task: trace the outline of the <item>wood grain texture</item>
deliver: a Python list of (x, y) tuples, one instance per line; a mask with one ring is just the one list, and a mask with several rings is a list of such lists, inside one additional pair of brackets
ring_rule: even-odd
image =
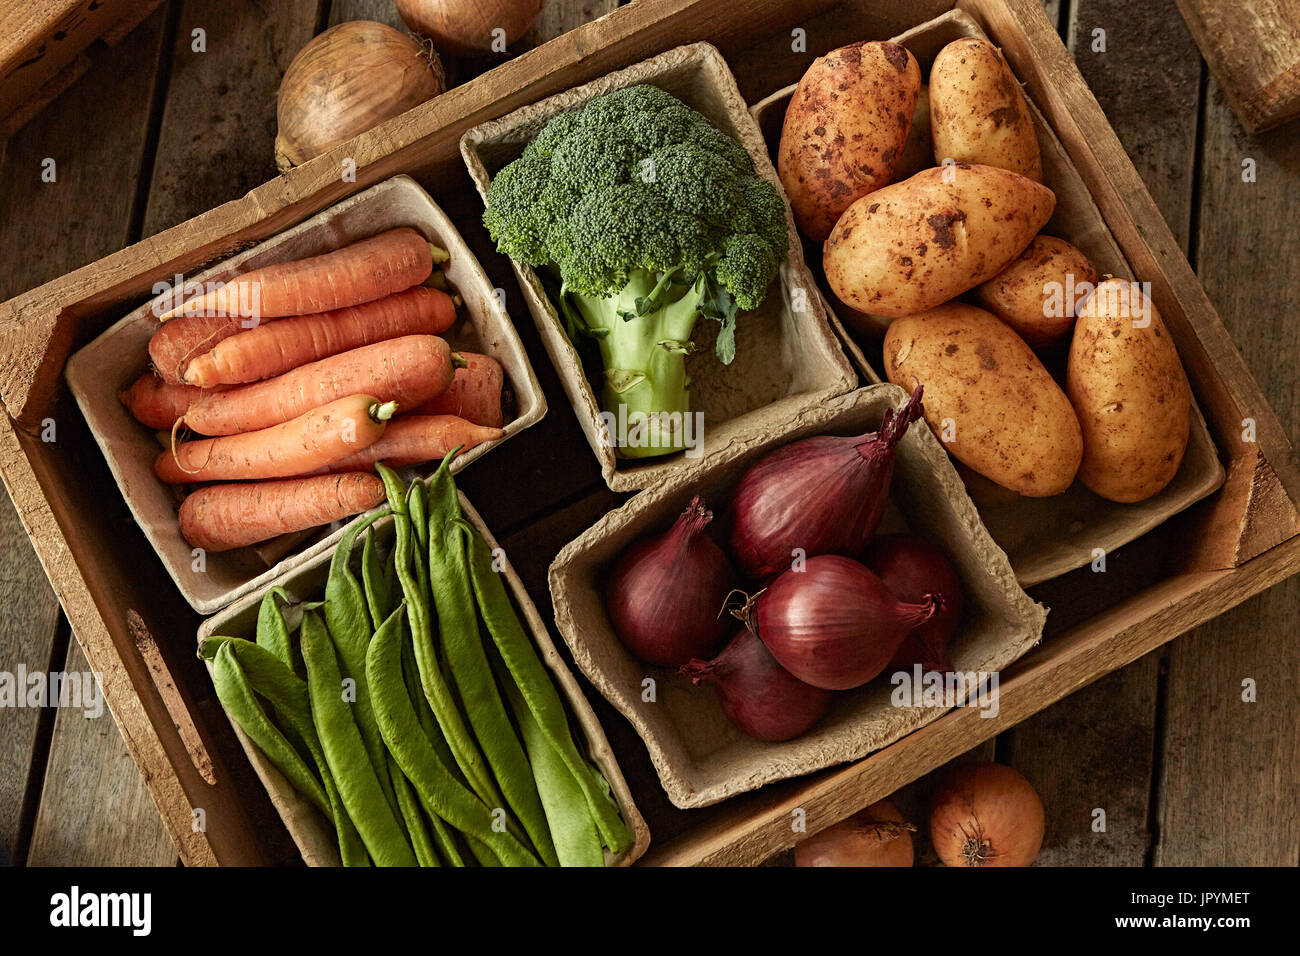
[[(106, 707), (96, 718), (77, 708), (61, 708), (56, 718), (53, 743), (27, 864), (37, 866), (172, 866), (178, 862), (176, 849), (151, 799), (149, 792)], [(91, 670), (84, 655), (74, 642), (61, 668), (68, 674), (82, 674)]]
[[(49, 670), (61, 615), (59, 605), (7, 496), (0, 503), (0, 592), (7, 596), (0, 608), (0, 669), (14, 675), (21, 664), (29, 673)], [(42, 710), (6, 708), (0, 727), (0, 841), (19, 860), (31, 834), (24, 830), (24, 815), (33, 767), (40, 764), (40, 752), (48, 744), (41, 736)]]
[[(276, 176), (273, 145), (276, 131), (276, 95), (282, 75), (296, 53), (315, 34), (322, 10), (317, 0), (271, 4), (250, 0), (186, 0), (182, 9), (172, 54), (171, 80), (167, 91), (149, 197), (142, 232), (146, 237), (238, 197)], [(206, 52), (195, 52), (194, 30), (203, 30)]]
[(1300, 117), (1300, 7), (1291, 0), (1177, 0), (1177, 4), (1237, 117), (1248, 131), (1259, 132)]
[[(104, 57), (47, 112), (33, 120), (7, 142), (0, 177), (12, 187), (0, 191), (0, 214), (7, 249), (15, 254), (0, 256), (0, 297), (10, 295), (118, 249), (130, 240), (130, 220), (136, 196), (134, 187), (144, 152), (157, 65), (163, 36), (164, 14), (161, 10)], [(8, 497), (0, 506), (0, 588), (7, 596), (0, 623), (0, 667), (12, 672), (20, 662), (31, 672), (63, 666), (51, 658), (62, 612)], [(7, 710), (0, 734), (0, 837), (13, 852), (21, 853), (32, 834), (20, 831), (25, 793), (39, 794), (40, 781), (29, 779), (31, 768), (43, 766), (51, 721), (42, 722), (40, 710)], [(42, 162), (47, 156), (55, 161), (55, 182), (41, 182)], [(110, 112), (97, 108), (106, 95), (121, 105)]]
[[(1293, 580), (1191, 634), (1169, 649), (1164, 772), (1160, 784), (1159, 837), (1154, 860), (1163, 865), (1296, 864), (1300, 835), (1300, 701), (1293, 684), (1300, 669), (1300, 582)], [(1300, 390), (1294, 360), (1300, 353), (1300, 331), (1293, 318), (1300, 306), (1300, 259), (1280, 252), (1293, 242), (1300, 197), (1295, 185), (1300, 169), (1300, 126), (1285, 127), (1254, 137), (1245, 134), (1230, 112), (1226, 97), (1212, 79), (1204, 107), (1203, 142), (1196, 256), (1198, 275), (1252, 368), (1277, 415), (1295, 437), (1300, 420)], [(1269, 265), (1259, 281), (1242, 281), (1242, 249), (1258, 250), (1258, 261)], [(1265, 523), (1284, 529), (1287, 515), (1260, 501)], [(1258, 703), (1242, 703), (1242, 679), (1257, 681)], [(1254, 160), (1255, 182), (1243, 181), (1243, 160)]]

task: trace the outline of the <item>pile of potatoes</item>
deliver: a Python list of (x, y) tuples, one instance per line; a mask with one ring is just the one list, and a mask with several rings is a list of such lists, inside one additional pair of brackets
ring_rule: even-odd
[[(1191, 392), (1171, 338), (1155, 308), (1133, 283), (1099, 275), (1085, 255), (1066, 241), (1039, 233), (1054, 212), (1056, 197), (1046, 184), (1031, 112), (1021, 89), (997, 47), (973, 36), (950, 43), (936, 55), (926, 87), (914, 55), (894, 42), (869, 42), (842, 47), (813, 62), (787, 108), (778, 151), (778, 170), (802, 234), (823, 244), (823, 266), (829, 286), (857, 321), (884, 334), (883, 366), (890, 381), (908, 388), (924, 384), (925, 419), (953, 456), (977, 473), (1021, 495), (1039, 498), (1063, 493), (1077, 478), (1092, 492), (1115, 502), (1137, 502), (1157, 494), (1174, 478), (1187, 446)], [(1064, 390), (1036, 354), (1062, 350), (1069, 341)]]

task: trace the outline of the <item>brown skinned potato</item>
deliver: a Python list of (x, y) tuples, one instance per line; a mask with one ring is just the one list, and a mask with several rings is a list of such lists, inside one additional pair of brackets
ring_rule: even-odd
[(923, 170), (934, 166), (928, 86), (922, 85), (916, 103), (907, 139), (903, 152), (894, 169), (893, 182), (900, 182)]
[(981, 305), (1003, 320), (1032, 347), (1044, 347), (1064, 337), (1074, 325), (1076, 306), (1092, 293), (1098, 279), (1097, 271), (1083, 253), (1066, 241), (1050, 236), (1038, 235), (1019, 257), (995, 277), (977, 288), (975, 294)]
[(995, 166), (1013, 171), (1036, 181), (1042, 181), (1041, 157), (1029, 108), (1017, 81), (997, 47), (985, 39), (969, 37), (957, 40), (944, 47), (935, 58), (930, 75), (931, 118), (935, 160), (939, 165), (946, 159)]
[(846, 305), (861, 312), (892, 317), (920, 312), (938, 305), (994, 277), (1019, 255), (1051, 216), (1056, 200), (1050, 189), (1009, 171), (986, 166), (959, 164), (925, 170), (903, 182), (887, 186), (857, 200), (842, 216), (823, 247), (823, 262), (829, 286)]
[(1078, 477), (1088, 489), (1109, 500), (1126, 503), (1146, 500), (1161, 491), (1176, 475), (1187, 445), (1190, 422), (1190, 389), (1173, 342), (1155, 306), (1125, 279), (1112, 279), (1102, 282), (1080, 310), (1068, 359), (1067, 390), (1083, 430), (1085, 452)]
[(905, 146), (921, 82), (919, 67), (910, 52), (895, 43), (875, 41), (841, 47), (814, 61), (801, 80), (787, 108), (778, 151), (778, 171), (800, 231), (813, 240), (824, 240), (842, 213), (856, 199), (889, 183)]
[(949, 303), (923, 313), (897, 318), (890, 326), (882, 348), (887, 379), (911, 391), (918, 382), (924, 386), (924, 418), (950, 454), (976, 472), (1004, 487), (1029, 497), (1045, 497), (1061, 493), (1071, 486), (1084, 451), (1080, 426), (1069, 400), (1028, 346), (1011, 329), (985, 310), (961, 303)]

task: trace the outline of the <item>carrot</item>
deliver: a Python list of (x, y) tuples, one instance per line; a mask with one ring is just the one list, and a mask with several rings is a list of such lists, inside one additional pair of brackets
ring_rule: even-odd
[(456, 369), (451, 385), (442, 393), (418, 408), (413, 409), (411, 414), (439, 415), (443, 414), (458, 416), (476, 424), (498, 428), (503, 425), (502, 393), (504, 376), (501, 365), (490, 356), (467, 352), (461, 352), (467, 367)]
[(250, 480), (301, 476), (311, 473), (377, 441), (383, 435), (387, 420), (395, 411), (395, 403), (382, 404), (371, 395), (354, 394), (315, 408), (296, 418), (269, 428), (238, 435), (187, 442), (161, 453), (155, 461), (155, 473), (163, 483), (178, 484), (228, 480)]
[(503, 429), (481, 426), (452, 415), (402, 416), (393, 420), (378, 441), (327, 466), (329, 471), (340, 472), (374, 469), (376, 461), (395, 467), (441, 459), (458, 446), (466, 450), (485, 442), (498, 440), (505, 435)]
[(158, 316), (162, 322), (183, 315), (235, 316), (269, 318), (323, 312), (368, 302), (424, 282), (433, 270), (433, 246), (412, 228), (397, 228), (318, 256), (259, 268), (220, 284)]
[(182, 376), (185, 383), (205, 387), (252, 382), (277, 376), (303, 364), (376, 342), (412, 334), (441, 334), (453, 324), (456, 310), (449, 296), (436, 289), (417, 286), (376, 301), (331, 312), (299, 316), (271, 322), (226, 338), (188, 363)]
[(168, 383), (152, 372), (146, 372), (118, 396), (123, 404), (138, 421), (152, 429), (171, 429), (175, 422), (183, 416), (191, 404), (199, 398), (202, 390), (190, 386)]
[(148, 350), (154, 368), (166, 383), (180, 384), (182, 372), (190, 360), (211, 350), (218, 343), (245, 330), (244, 323), (254, 321), (237, 317), (184, 316), (161, 326), (150, 339)]
[(184, 424), (200, 434), (216, 436), (230, 435), (262, 429), (293, 419), (309, 410), (348, 395), (362, 393), (378, 395), (384, 401), (395, 401), (402, 407), (420, 405), (451, 385), (456, 359), (444, 340), (430, 335), (412, 335), (373, 344), (301, 366), (276, 378), (205, 395), (186, 412)]
[(187, 496), (180, 509), (179, 517), (182, 536), (192, 545), (214, 553), (246, 546), (283, 534), (304, 530), (368, 510), (385, 500), (384, 484), (376, 475), (362, 473), (339, 474), (261, 482), (216, 484), (202, 488)]

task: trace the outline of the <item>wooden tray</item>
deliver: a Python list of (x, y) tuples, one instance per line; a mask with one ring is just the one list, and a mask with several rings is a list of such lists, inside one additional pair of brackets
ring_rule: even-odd
[[(894, 36), (953, 7), (950, 0), (639, 0), (536, 49), (231, 202), (0, 305), (0, 393), (10, 417), (0, 420), (0, 472), (140, 769), (186, 864), (274, 862), (298, 857), (218, 706), (190, 638), (199, 624), (128, 515), (87, 429), (60, 382), (70, 352), (147, 299), (153, 283), (228, 256), (394, 174), (407, 172), (435, 196), (477, 250), (486, 241), (475, 221), (479, 204), (458, 155), (459, 136), (474, 125), (695, 39), (711, 42), (723, 53), (749, 103), (795, 81), (815, 55), (853, 40)], [(791, 843), (790, 810), (804, 809), (811, 832), (837, 821), (1096, 679), (1300, 570), (1300, 461), (1037, 0), (961, 0), (960, 4), (998, 44), (1061, 141), (1135, 274), (1151, 280), (1154, 300), (1171, 331), (1227, 473), (1224, 489), (1127, 547), (1129, 574), (1095, 575), (1083, 568), (1030, 591), (1052, 609), (1042, 643), (1002, 675), (997, 718), (962, 707), (855, 764), (776, 784), (701, 810), (677, 811), (664, 798), (638, 738), (601, 700), (592, 700), (652, 834), (645, 863), (756, 863)], [(595, 518), (589, 512), (572, 528), (537, 533), (538, 555), (510, 549), (542, 615), (548, 615), (544, 568), (560, 545)], [(174, 689), (159, 689), (136, 643), (156, 645), (176, 680)], [(490, 498), (467, 488), (493, 527), (510, 530), (497, 514), (510, 508), (509, 494)], [(552, 416), (487, 459), (505, 461), (560, 416)], [(337, 165), (345, 155), (357, 159), (357, 183), (340, 182)], [(210, 757), (215, 784), (208, 784), (190, 756), (199, 748)], [(506, 277), (507, 301), (518, 323), (527, 323), (518, 292)], [(792, 28), (803, 27), (807, 52), (791, 54)], [(529, 495), (528, 482), (506, 474), (513, 496)], [(182, 735), (171, 712), (188, 716), (197, 730)], [(206, 809), (206, 830), (192, 828), (192, 807)], [(532, 476), (540, 466), (528, 459), (515, 466)], [(49, 421), (57, 425), (57, 442), (41, 435)], [(567, 441), (582, 444), (575, 425)]]

